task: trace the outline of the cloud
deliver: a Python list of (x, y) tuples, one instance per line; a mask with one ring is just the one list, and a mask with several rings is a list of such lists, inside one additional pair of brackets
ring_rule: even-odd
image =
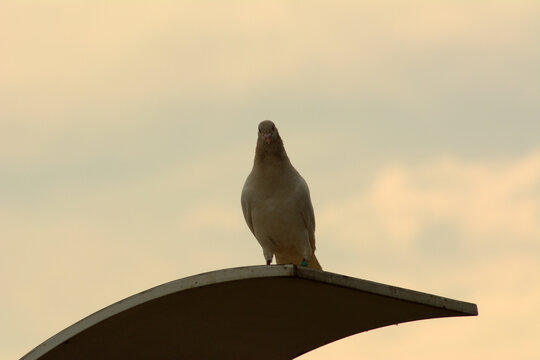
[[(327, 267), (346, 269), (345, 273), (458, 299), (478, 303), (480, 314), (478, 318), (432, 320), (390, 327), (342, 340), (303, 356), (302, 359), (322, 359), (330, 357), (387, 359), (403, 353), (412, 358), (430, 358), (453, 359), (457, 356), (455, 351), (440, 351), (451, 343), (458, 346), (459, 352), (473, 358), (505, 359), (519, 353), (522, 358), (538, 358), (537, 338), (540, 334), (540, 311), (537, 305), (540, 300), (540, 221), (540, 151), (535, 151), (514, 159), (474, 161), (451, 156), (445, 156), (411, 165), (397, 164), (383, 166), (368, 185), (351, 197), (322, 207), (317, 215), (321, 257), (339, 252), (344, 254), (327, 258)], [(427, 246), (434, 252), (425, 252)]]
[[(239, 191), (251, 164), (256, 121), (266, 117), (282, 121), (285, 140), (294, 163), (310, 183), (316, 208), (320, 257), (326, 269), (375, 279), (388, 278), (399, 284), (490, 301), (468, 290), (478, 283), (501, 304), (518, 300), (491, 292), (496, 284), (484, 281), (499, 264), (507, 269), (495, 273), (511, 282), (534, 271), (530, 260), (538, 254), (538, 151), (516, 159), (501, 159), (498, 155), (530, 150), (536, 143), (538, 104), (538, 4), (531, 2), (372, 2), (342, 1), (339, 6), (325, 2), (246, 2), (229, 3), (161, 1), (151, 5), (147, 2), (48, 3), (4, 1), (0, 4), (0, 198), (0, 244), (10, 323), (19, 326), (17, 335), (1, 333), (19, 349), (31, 347), (55, 331), (102, 306), (162, 281), (212, 269), (261, 262), (260, 248), (243, 222), (238, 201)], [(396, 155), (421, 157), (415, 165), (385, 162)], [(460, 154), (425, 162), (426, 155), (443, 151)], [(370, 179), (354, 170), (354, 166), (380, 170)], [(466, 160), (483, 152), (492, 158), (485, 161)]]
[[(0, 70), (0, 160), (16, 162), (57, 155), (56, 150), (81, 144), (97, 144), (101, 137), (127, 129), (146, 129), (159, 122), (156, 112), (185, 123), (187, 118), (215, 118), (216, 114), (199, 114), (191, 109), (231, 104), (235, 116), (240, 109), (253, 108), (254, 115), (273, 113), (287, 102), (298, 104), (297, 115), (302, 116), (317, 103), (344, 113), (339, 116), (355, 118), (369, 109), (382, 116), (396, 118), (400, 115), (429, 118), (435, 111), (439, 117), (468, 117), (473, 110), (484, 112), (504, 106), (526, 118), (537, 112), (536, 102), (539, 53), (536, 49), (536, 3), (519, 2), (510, 6), (503, 2), (453, 4), (438, 2), (366, 2), (342, 1), (339, 6), (316, 1), (308, 7), (298, 2), (265, 2), (219, 5), (206, 2), (188, 3), (161, 1), (157, 6), (138, 1), (130, 4), (101, 2), (85, 3), (35, 3), (3, 2), (0, 6), (0, 36), (3, 56)], [(94, 151), (89, 145), (81, 147), (81, 151)]]
[(319, 216), (319, 228), (333, 229), (341, 241), (355, 241), (359, 238), (380, 239), (376, 246), (409, 248), (431, 224), (447, 224), (469, 239), (474, 239), (486, 245), (495, 239), (510, 241), (515, 245), (532, 245), (540, 236), (540, 188), (540, 152), (534, 152), (515, 161), (484, 163), (476, 163), (452, 157), (444, 157), (430, 163), (407, 167), (403, 165), (387, 166), (375, 175), (369, 187), (347, 199), (326, 207)]

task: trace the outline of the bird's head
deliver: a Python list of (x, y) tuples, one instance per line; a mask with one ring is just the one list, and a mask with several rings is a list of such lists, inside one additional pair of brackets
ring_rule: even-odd
[(258, 132), (259, 141), (260, 141), (268, 145), (278, 140), (279, 139), (279, 135), (278, 131), (273, 122), (269, 120), (265, 120), (260, 123), (258, 127), (259, 133)]
[(288, 159), (282, 140), (274, 123), (268, 119), (260, 123), (258, 127), (258, 136), (256, 150), (256, 162), (275, 160), (283, 161)]

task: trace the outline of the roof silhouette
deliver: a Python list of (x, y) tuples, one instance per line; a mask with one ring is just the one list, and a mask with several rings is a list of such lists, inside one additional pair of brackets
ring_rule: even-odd
[(204, 273), (166, 283), (119, 301), (83, 319), (42, 343), (22, 358), (22, 360), (109, 359), (292, 359), (304, 353), (347, 336), (389, 325), (424, 319), (459, 316), (473, 316), (478, 314), (476, 305), (433, 295), (322, 271), (288, 265), (274, 265), (233, 268)]

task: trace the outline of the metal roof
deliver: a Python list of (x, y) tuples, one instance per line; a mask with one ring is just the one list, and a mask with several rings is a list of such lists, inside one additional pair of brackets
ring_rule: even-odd
[(389, 325), (424, 319), (457, 316), (473, 316), (478, 314), (476, 305), (424, 293), (322, 271), (288, 265), (275, 265), (232, 268), (205, 273), (169, 282), (134, 295), (111, 305), (83, 319), (42, 343), (22, 358), (22, 360), (103, 359), (292, 359), (304, 353), (347, 336)]

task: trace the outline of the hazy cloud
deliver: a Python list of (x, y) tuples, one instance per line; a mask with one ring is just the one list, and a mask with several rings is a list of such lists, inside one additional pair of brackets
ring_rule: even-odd
[(68, 2), (2, 1), (0, 5), (0, 271), (5, 291), (0, 311), (6, 325), (0, 329), (0, 357), (15, 358), (68, 325), (110, 303), (163, 282), (209, 270), (262, 263), (261, 249), (243, 222), (238, 195), (252, 164), (257, 122), (269, 118), (276, 121), (293, 163), (309, 182), (316, 211), (319, 258), (325, 269), (480, 303), (480, 318), (456, 319), (387, 328), (339, 342), (302, 358), (387, 358), (406, 355), (412, 358), (455, 357), (509, 358), (518, 348), (525, 359), (537, 355), (539, 283), (540, 155), (538, 147), (540, 77), (539, 4), (525, 1), (408, 1), (341, 1), (337, 4), (320, 1), (229, 2), (121, 1)]

